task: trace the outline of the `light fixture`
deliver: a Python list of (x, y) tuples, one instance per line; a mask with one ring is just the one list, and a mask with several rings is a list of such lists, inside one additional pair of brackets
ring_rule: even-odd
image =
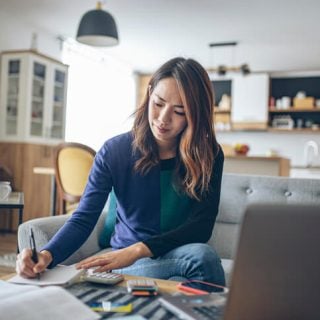
[(112, 15), (102, 9), (102, 4), (98, 0), (96, 10), (91, 10), (87, 12), (83, 15), (79, 24), (76, 40), (80, 42), (87, 45), (100, 47), (117, 45), (119, 41), (117, 29), (116, 24)]
[[(240, 72), (244, 75), (246, 75), (250, 73), (250, 68), (248, 64), (243, 64), (239, 66), (230, 66), (220, 65), (215, 68), (212, 68), (206, 69), (210, 72), (215, 72), (219, 75), (224, 75), (228, 72)], [(221, 47), (225, 47), (232, 46), (233, 47), (237, 45), (239, 43), (235, 42), (220, 42), (218, 43), (210, 43), (209, 46), (211, 48)]]

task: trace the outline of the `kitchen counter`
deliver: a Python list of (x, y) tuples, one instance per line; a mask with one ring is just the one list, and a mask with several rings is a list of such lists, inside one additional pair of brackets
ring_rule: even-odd
[(278, 156), (255, 156), (233, 155), (226, 155), (225, 157), (224, 172), (232, 173), (251, 174), (261, 175), (282, 176), (290, 176), (290, 160), (286, 158)]
[(305, 170), (305, 169), (313, 171), (314, 170), (320, 170), (320, 166), (316, 165), (315, 166), (311, 165), (313, 166), (297, 165), (293, 165), (295, 166), (291, 166), (291, 169), (296, 169), (301, 170), (299, 169)]
[(236, 155), (226, 155), (225, 158), (233, 158), (251, 160), (257, 160), (274, 161), (280, 161), (282, 159), (288, 159), (283, 157), (277, 156), (252, 156), (242, 155), (238, 155), (234, 154)]
[(313, 166), (309, 167), (305, 166), (292, 166), (290, 170), (290, 177), (299, 178), (305, 178), (316, 179), (320, 179), (320, 166)]

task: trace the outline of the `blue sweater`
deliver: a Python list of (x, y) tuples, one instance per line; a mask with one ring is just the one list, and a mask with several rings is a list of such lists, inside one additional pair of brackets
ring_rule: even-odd
[(49, 267), (52, 267), (66, 259), (82, 245), (91, 233), (102, 211), (112, 187), (117, 200), (117, 215), (115, 227), (110, 244), (115, 249), (120, 249), (141, 241), (150, 249), (154, 257), (160, 256), (177, 247), (188, 243), (207, 242), (210, 238), (218, 211), (223, 163), (224, 157), (221, 148), (215, 159), (215, 164), (210, 184), (211, 190), (208, 197), (203, 201), (189, 199), (189, 211), (181, 225), (165, 231), (161, 230), (161, 186), (160, 182), (161, 172), (161, 164), (154, 167), (146, 174), (142, 175), (134, 170), (134, 165), (139, 156), (138, 154), (133, 154), (132, 146), (133, 134), (129, 132), (115, 137), (107, 141), (96, 155), (83, 196), (77, 209), (66, 223), (42, 250), (49, 250), (54, 258)]

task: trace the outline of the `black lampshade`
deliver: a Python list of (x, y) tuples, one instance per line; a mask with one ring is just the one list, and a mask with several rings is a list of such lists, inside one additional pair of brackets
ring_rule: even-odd
[(89, 11), (82, 16), (79, 26), (76, 39), (80, 42), (88, 45), (95, 46), (112, 46), (117, 45), (119, 41), (118, 36), (117, 28), (114, 19), (111, 14), (101, 9), (100, 3), (97, 4), (97, 9)]

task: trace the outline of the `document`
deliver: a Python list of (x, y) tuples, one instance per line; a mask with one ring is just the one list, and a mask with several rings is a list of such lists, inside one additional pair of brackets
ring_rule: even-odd
[(64, 265), (58, 265), (54, 268), (45, 270), (40, 276), (40, 279), (35, 278), (29, 279), (24, 278), (18, 275), (17, 275), (7, 281), (11, 283), (22, 284), (27, 284), (41, 286), (46, 286), (55, 285), (66, 286), (71, 284), (78, 280), (85, 270), (79, 270), (75, 268), (75, 265), (66, 266)]
[(51, 286), (40, 288), (36, 286), (26, 285), (20, 285), (9, 283), (4, 281), (0, 281), (0, 320), (5, 315), (5, 319), (26, 320), (68, 320), (72, 319), (83, 320), (93, 320), (100, 319), (100, 316), (79, 300), (63, 288), (56, 286)]

